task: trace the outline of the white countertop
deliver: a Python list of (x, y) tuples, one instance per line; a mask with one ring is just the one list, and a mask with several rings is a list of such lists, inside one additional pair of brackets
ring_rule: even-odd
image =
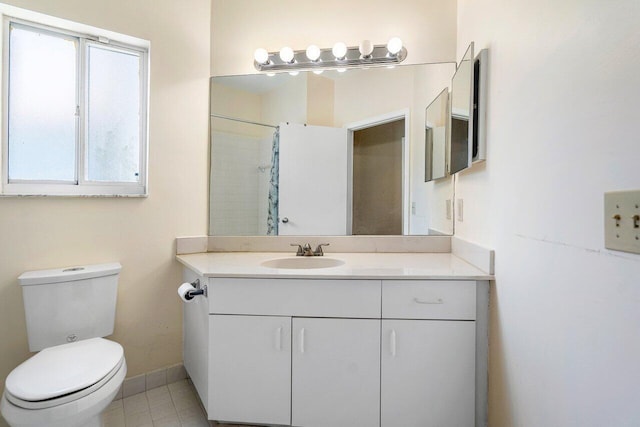
[(264, 267), (260, 264), (267, 260), (279, 258), (295, 258), (295, 254), (279, 252), (210, 252), (176, 256), (178, 261), (201, 276), (210, 277), (298, 278), (369, 279), (429, 279), (492, 280), (493, 276), (479, 269), (450, 253), (327, 253), (324, 258), (334, 258), (342, 260), (344, 264), (336, 267), (307, 269), (280, 269)]

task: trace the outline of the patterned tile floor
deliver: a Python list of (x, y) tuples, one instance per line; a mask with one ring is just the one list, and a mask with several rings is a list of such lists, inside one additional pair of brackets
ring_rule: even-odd
[(114, 401), (103, 413), (104, 427), (210, 427), (193, 387), (189, 380), (182, 380), (122, 399)]
[[(122, 399), (114, 401), (105, 411), (102, 416), (104, 427), (234, 427), (234, 425), (207, 421), (205, 413), (201, 406), (192, 383), (187, 379), (156, 388)], [(258, 427), (256, 426), (242, 425), (237, 427)]]

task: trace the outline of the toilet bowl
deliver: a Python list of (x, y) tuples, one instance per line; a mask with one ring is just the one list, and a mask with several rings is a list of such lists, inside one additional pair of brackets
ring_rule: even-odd
[(100, 416), (116, 395), (125, 377), (127, 369), (122, 348), (119, 344), (102, 338), (95, 338), (48, 348), (35, 355), (13, 370), (7, 378), (5, 391), (0, 402), (0, 409), (5, 419), (12, 427), (31, 426), (64, 427), (85, 427), (101, 425)]
[(122, 346), (103, 337), (113, 334), (117, 292), (117, 283), (121, 267), (119, 263), (106, 264), (27, 272), (22, 274), (18, 279), (22, 289), (27, 325), (27, 335), (30, 351), (39, 352), (15, 368), (6, 378), (5, 390), (0, 401), (0, 412), (11, 427), (89, 427), (101, 425), (101, 414), (118, 392), (127, 372), (127, 367)]

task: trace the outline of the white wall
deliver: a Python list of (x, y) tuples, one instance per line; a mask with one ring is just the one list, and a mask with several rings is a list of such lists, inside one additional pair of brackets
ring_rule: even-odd
[(263, 123), (274, 125), (278, 125), (285, 121), (302, 124), (307, 122), (307, 78), (306, 74), (301, 74), (289, 80), (272, 90), (262, 94), (261, 99), (261, 119)]
[(120, 0), (102, 1), (59, 0), (9, 0), (13, 5), (149, 40), (151, 44), (149, 130), (149, 197), (132, 199), (112, 198), (0, 198), (0, 390), (11, 369), (29, 356), (21, 291), (17, 282), (18, 275), (24, 271), (81, 264), (119, 261), (123, 266), (120, 280), (114, 339), (123, 344), (130, 376), (180, 362), (182, 358), (181, 303), (174, 292), (181, 279), (181, 267), (175, 260), (175, 236), (205, 234), (207, 221), (208, 86), (210, 45), (210, 0), (166, 0), (150, 2)]
[(530, 1), (458, 0), (458, 58), (471, 40), (475, 40), (477, 48), (489, 47), (488, 161), (459, 176), (455, 197), (464, 198), (464, 222), (456, 224), (456, 234), (496, 249), (496, 282), (492, 290), (490, 366), (490, 423), (491, 427), (588, 426), (640, 426), (640, 373), (640, 256), (606, 250), (603, 245), (603, 192), (640, 187), (638, 129), (640, 86), (640, 3), (636, 0), (610, 2), (573, 0), (559, 2), (550, 0)]

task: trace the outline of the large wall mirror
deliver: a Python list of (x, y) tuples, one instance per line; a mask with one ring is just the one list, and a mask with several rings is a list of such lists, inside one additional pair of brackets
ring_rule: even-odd
[(453, 179), (447, 175), (426, 183), (425, 177), (436, 168), (439, 174), (447, 168), (436, 164), (429, 173), (425, 160), (427, 106), (449, 85), (456, 67), (454, 63), (398, 66), (394, 68), (353, 69), (343, 72), (328, 70), (321, 74), (310, 73), (213, 77), (211, 81), (211, 132), (210, 235), (453, 235), (453, 220), (446, 212), (453, 197)]

